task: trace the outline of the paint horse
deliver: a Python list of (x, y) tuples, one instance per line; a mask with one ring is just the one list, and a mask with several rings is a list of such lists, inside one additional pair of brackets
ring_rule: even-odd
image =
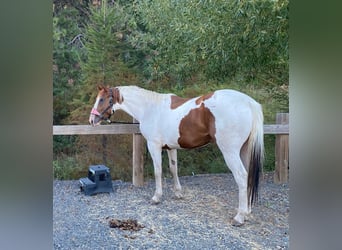
[(176, 198), (182, 198), (181, 186), (177, 175), (177, 149), (190, 149), (200, 147), (210, 143), (216, 143), (223, 155), (226, 163), (230, 169), (238, 186), (239, 198), (238, 211), (231, 224), (237, 226), (242, 225), (246, 217), (251, 211), (251, 205), (256, 202), (258, 195), (259, 172), (262, 167), (264, 150), (263, 139), (263, 115), (261, 105), (250, 97), (238, 91), (225, 89), (215, 91), (205, 95), (193, 98), (182, 98), (172, 94), (161, 94), (135, 86), (128, 86), (110, 87), (98, 86), (99, 91), (89, 118), (90, 124), (94, 126), (100, 124), (101, 120), (109, 119), (115, 110), (121, 109), (139, 121), (140, 130), (147, 142), (148, 149), (153, 161), (156, 187), (152, 202), (159, 203), (162, 196), (162, 150), (166, 148), (169, 159), (169, 166), (174, 179), (174, 189)]

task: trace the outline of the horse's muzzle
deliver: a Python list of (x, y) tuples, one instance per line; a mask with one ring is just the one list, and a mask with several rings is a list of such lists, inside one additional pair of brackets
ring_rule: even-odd
[(89, 122), (92, 126), (99, 125), (99, 124), (101, 120), (101, 114), (96, 110), (98, 109), (92, 108), (91, 113), (90, 111)]
[[(96, 110), (98, 109), (93, 108), (90, 113), (89, 119), (89, 123), (93, 126), (99, 125), (101, 121), (101, 120), (105, 120), (109, 123), (111, 123), (110, 118), (114, 112), (113, 109), (111, 114), (110, 114), (106, 117), (103, 115), (108, 108), (103, 112), (101, 114)], [(109, 107), (110, 109), (110, 106)]]
[(90, 125), (95, 126), (100, 124), (101, 120), (99, 116), (92, 114), (90, 114), (89, 121)]

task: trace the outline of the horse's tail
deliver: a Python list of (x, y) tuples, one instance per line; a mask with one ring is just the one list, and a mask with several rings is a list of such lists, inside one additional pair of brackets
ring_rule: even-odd
[(263, 121), (263, 114), (261, 105), (256, 102), (251, 103), (253, 119), (252, 129), (248, 139), (248, 153), (250, 161), (249, 163), (248, 178), (248, 200), (250, 205), (256, 202), (258, 197), (259, 174), (262, 169), (264, 157), (264, 144)]

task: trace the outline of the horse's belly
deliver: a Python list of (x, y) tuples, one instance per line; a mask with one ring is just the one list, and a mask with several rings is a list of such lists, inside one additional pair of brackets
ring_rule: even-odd
[(190, 149), (200, 147), (205, 145), (209, 143), (214, 141), (212, 137), (208, 134), (202, 135), (186, 134), (188, 135), (184, 135), (181, 137), (179, 137), (178, 142), (181, 148)]
[(184, 136), (180, 137), (179, 135), (176, 139), (178, 140), (165, 140), (162, 146), (165, 149), (190, 149), (200, 147), (208, 144), (215, 141), (209, 135), (201, 136), (196, 136), (198, 137), (191, 135), (187, 136)]

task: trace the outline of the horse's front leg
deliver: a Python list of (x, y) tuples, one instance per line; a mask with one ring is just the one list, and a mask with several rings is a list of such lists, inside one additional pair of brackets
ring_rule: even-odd
[(152, 142), (147, 142), (147, 145), (151, 156), (153, 161), (155, 178), (156, 188), (154, 196), (152, 197), (152, 201), (155, 205), (159, 203), (162, 196), (162, 178), (161, 180), (162, 174), (162, 158), (161, 156), (162, 148), (158, 145)]
[(167, 150), (169, 160), (169, 164), (170, 170), (173, 176), (174, 182), (174, 189), (176, 198), (183, 198), (181, 185), (180, 184), (178, 176), (177, 161), (177, 150), (175, 149), (170, 149), (172, 150)]

